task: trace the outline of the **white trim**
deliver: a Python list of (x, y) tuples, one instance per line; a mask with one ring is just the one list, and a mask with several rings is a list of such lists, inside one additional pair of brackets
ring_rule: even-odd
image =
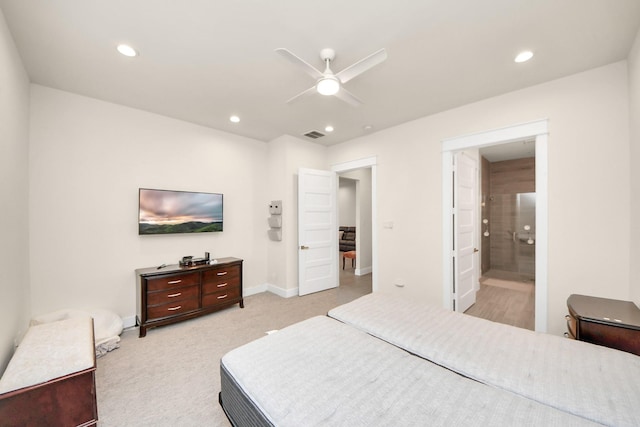
[(372, 275), (372, 292), (376, 292), (378, 289), (378, 234), (377, 211), (377, 156), (336, 164), (331, 167), (331, 170), (337, 173), (340, 173), (362, 168), (371, 168), (371, 182), (372, 224), (372, 265), (371, 269)]
[(534, 121), (525, 123), (483, 132), (456, 137), (442, 140), (442, 151), (456, 151), (472, 147), (479, 148), (485, 146), (495, 145), (512, 142), (539, 135), (548, 133), (548, 119)]
[(331, 168), (331, 170), (337, 173), (347, 172), (348, 171), (363, 168), (365, 168), (376, 165), (377, 161), (377, 156), (372, 156), (374, 157), (365, 158), (352, 161), (345, 162), (333, 165)]
[(453, 254), (453, 242), (451, 233), (449, 231), (453, 230), (453, 221), (452, 217), (453, 203), (453, 152), (448, 150), (442, 152), (442, 181), (443, 185), (442, 198), (442, 210), (443, 226), (442, 243), (443, 247), (442, 256), (443, 263), (442, 266), (443, 284), (444, 288), (443, 295), (443, 307), (453, 311), (453, 294), (452, 290), (453, 276), (453, 266), (451, 261)]
[(285, 298), (289, 298), (300, 295), (299, 294), (299, 288), (297, 287), (289, 289), (285, 289), (272, 284), (267, 284), (267, 291), (268, 291), (281, 297)]
[(535, 255), (536, 259), (535, 312), (535, 331), (546, 332), (548, 327), (548, 318), (547, 314), (548, 302), (548, 134), (537, 134), (535, 143), (536, 161), (535, 169), (536, 177), (536, 242)]
[(536, 161), (536, 282), (535, 305), (535, 331), (546, 332), (548, 320), (548, 118), (535, 121), (474, 134), (461, 136), (442, 140), (442, 181), (443, 185), (442, 200), (442, 248), (443, 262), (442, 266), (443, 276), (443, 306), (448, 309), (452, 309), (452, 263), (451, 259), (452, 249), (451, 232), (453, 224), (451, 215), (453, 182), (451, 177), (453, 169), (452, 158), (454, 152), (467, 148), (477, 148), (506, 143), (535, 137)]
[(355, 275), (358, 276), (366, 275), (367, 274), (372, 273), (372, 267), (366, 267), (364, 268), (356, 268), (354, 272)]
[(270, 292), (274, 294), (284, 298), (288, 298), (298, 296), (298, 287), (290, 289), (285, 289), (273, 284), (267, 283), (263, 283), (263, 284), (249, 288), (243, 288), (243, 297), (246, 297), (266, 292)]
[(263, 283), (263, 284), (255, 286), (249, 288), (243, 287), (243, 297), (246, 297), (265, 292), (267, 291), (269, 286), (273, 286), (267, 283)]
[(131, 328), (136, 326), (137, 322), (136, 319), (137, 315), (133, 315), (131, 316), (127, 316), (122, 318), (123, 324), (123, 329)]

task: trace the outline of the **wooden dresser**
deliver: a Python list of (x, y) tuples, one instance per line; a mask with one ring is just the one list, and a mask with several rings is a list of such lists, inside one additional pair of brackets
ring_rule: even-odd
[(140, 327), (139, 337), (144, 337), (148, 328), (170, 324), (210, 313), (228, 307), (237, 303), (243, 309), (242, 274), (242, 266), (243, 260), (235, 258), (219, 258), (215, 264), (208, 264), (190, 267), (181, 267), (177, 265), (170, 265), (160, 269), (156, 267), (137, 269), (137, 321)]
[(568, 337), (640, 355), (640, 310), (633, 302), (616, 300), (573, 294), (567, 300), (569, 313), (566, 317), (567, 321)]

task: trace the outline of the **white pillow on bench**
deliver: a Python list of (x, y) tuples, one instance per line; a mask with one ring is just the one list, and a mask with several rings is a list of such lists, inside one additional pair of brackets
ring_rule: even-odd
[(102, 309), (88, 309), (84, 310), (72, 309), (65, 309), (35, 317), (31, 321), (31, 325), (35, 325), (47, 323), (75, 317), (84, 317), (89, 316), (93, 318), (94, 322), (94, 328), (96, 356), (101, 357), (109, 351), (119, 347), (120, 337), (118, 336), (122, 333), (123, 327), (123, 321), (118, 315), (110, 311)]

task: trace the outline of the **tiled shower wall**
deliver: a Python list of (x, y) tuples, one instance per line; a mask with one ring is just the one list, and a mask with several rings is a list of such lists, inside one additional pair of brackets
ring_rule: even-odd
[[(482, 224), (483, 233), (488, 228), (489, 232), (488, 237), (483, 234), (482, 243), (483, 254), (481, 264), (483, 273), (490, 269), (494, 269), (518, 273), (526, 280), (533, 280), (535, 276), (535, 158), (530, 158), (490, 163), (483, 158), (482, 163), (482, 201), (484, 205), (481, 209), (483, 219), (488, 219), (488, 226)], [(488, 176), (488, 186), (485, 181)], [(484, 170), (488, 166), (488, 173)]]

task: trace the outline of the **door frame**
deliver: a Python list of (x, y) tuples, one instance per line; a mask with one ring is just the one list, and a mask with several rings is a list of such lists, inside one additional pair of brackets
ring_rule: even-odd
[(536, 259), (535, 314), (535, 331), (546, 332), (548, 325), (548, 118), (535, 121), (501, 128), (442, 140), (442, 216), (443, 302), (443, 306), (448, 309), (452, 309), (453, 264), (452, 260), (453, 248), (452, 240), (453, 224), (452, 218), (453, 194), (453, 184), (452, 180), (454, 152), (471, 148), (478, 148), (535, 138), (535, 152), (536, 166), (535, 170), (536, 192), (536, 244), (535, 255)]
[(372, 292), (378, 291), (378, 241), (377, 218), (377, 156), (357, 160), (340, 163), (332, 165), (330, 170), (337, 173), (337, 174), (363, 168), (371, 168), (371, 204), (372, 216), (371, 220), (372, 226), (372, 286)]

